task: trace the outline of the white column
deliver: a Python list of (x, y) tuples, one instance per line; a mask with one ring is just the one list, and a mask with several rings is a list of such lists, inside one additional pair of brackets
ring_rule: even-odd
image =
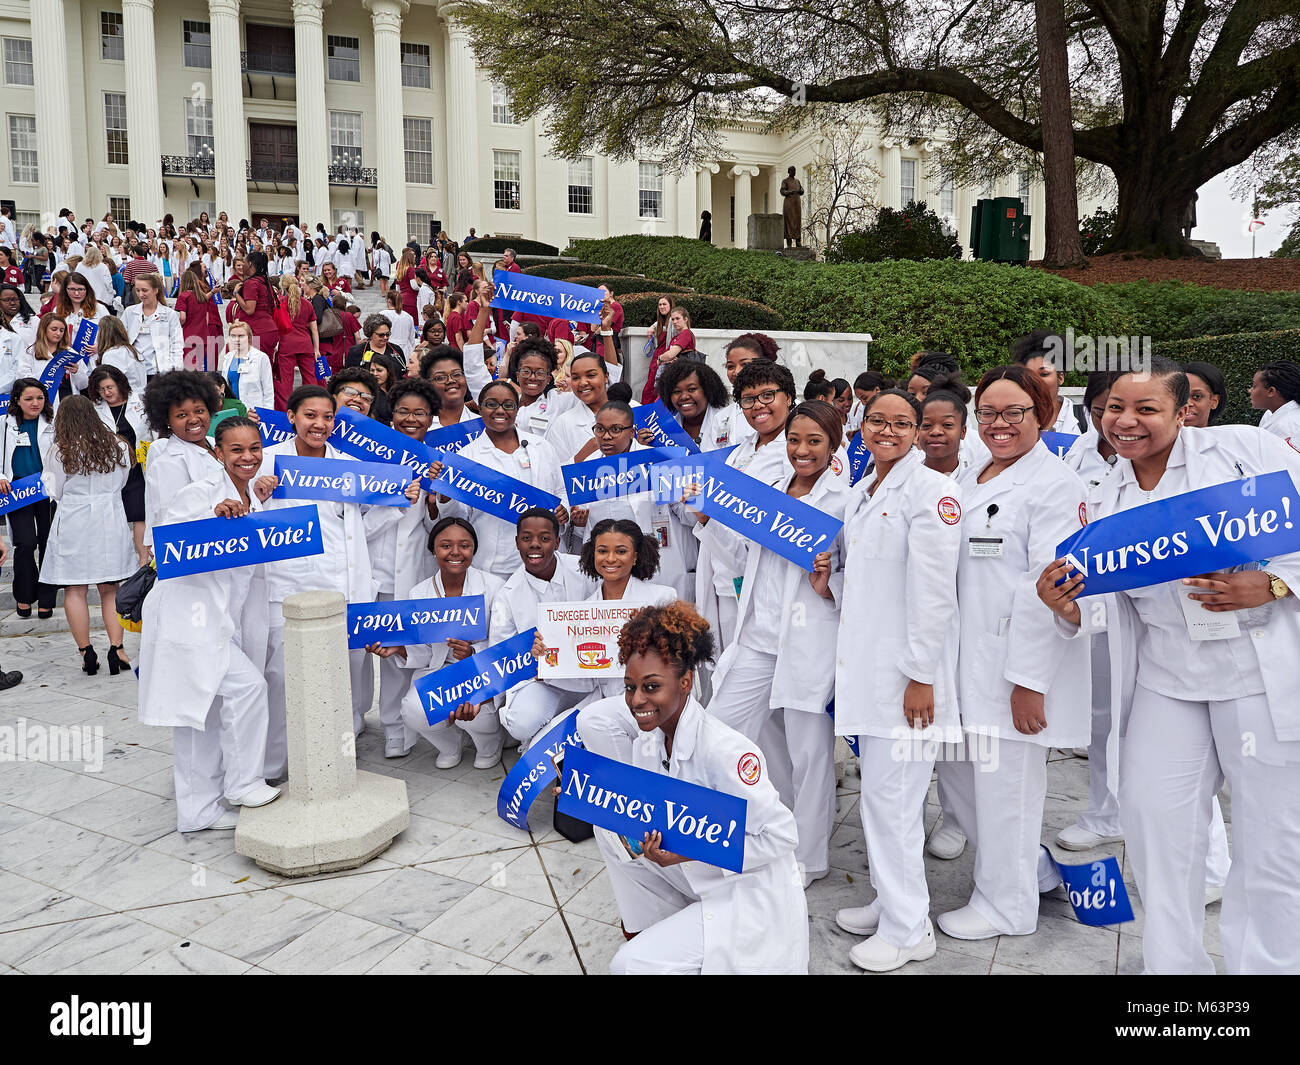
[(75, 203), (74, 152), (69, 150), (72, 133), (67, 54), (64, 47), (67, 34), (63, 0), (48, 0), (30, 5), (31, 31), (34, 66), (36, 128), (39, 186), (39, 207), (42, 231), (57, 219), (59, 210), (70, 207), (78, 216), (102, 214), (108, 204), (79, 204)]
[(129, 163), (129, 189), (132, 213), (137, 219), (149, 225), (161, 220), (165, 212), (162, 180), (153, 0), (122, 0)]
[(887, 140), (881, 144), (882, 160), (882, 193), (880, 200), (882, 206), (887, 206), (896, 210), (900, 209), (901, 185), (901, 159), (900, 148), (897, 141)]
[(694, 224), (694, 231), (686, 235), (693, 236), (698, 236), (700, 227), (702, 223), (700, 216), (702, 212), (707, 210), (712, 214), (714, 210), (713, 205), (712, 182), (713, 176), (719, 172), (720, 166), (715, 162), (697, 164), (696, 171), (697, 188), (696, 193), (696, 208)]
[(752, 212), (752, 179), (759, 175), (759, 167), (751, 165), (737, 165), (728, 170), (728, 175), (734, 179), (735, 211), (735, 247), (746, 248), (748, 234), (747, 223), (748, 217)]
[(213, 122), (215, 169), (215, 199), (218, 211), (225, 210), (233, 220), (249, 217), (246, 171), (246, 159), (239, 26), (239, 0), (209, 0), (211, 41), (212, 85), (211, 111)]
[(491, 182), (491, 172), (481, 175), (478, 138), (476, 71), (468, 31), (454, 16), (454, 4), (440, 11), (447, 22), (448, 34), (446, 111), (448, 124), (448, 148), (457, 158), (449, 164), (447, 226), (454, 240), (461, 241), (472, 226), (482, 230), (485, 224), (478, 216), (480, 208), (480, 182)]
[(1031, 220), (1031, 241), (1030, 258), (1037, 260), (1043, 257), (1045, 250), (1045, 226), (1046, 222), (1045, 189), (1042, 179), (1031, 175), (1029, 201), (1025, 206)]
[(305, 232), (313, 232), (318, 221), (332, 231), (329, 190), (329, 149), (328, 120), (324, 95), (325, 78), (323, 24), (323, 9), (327, 0), (293, 0), (294, 25), (299, 208), (300, 223)]
[(407, 237), (406, 208), (407, 203), (405, 170), (400, 41), (402, 19), (409, 7), (407, 0), (362, 0), (370, 11), (374, 37), (377, 151), (378, 229), (392, 244)]
[(698, 233), (697, 185), (693, 171), (683, 171), (674, 178), (677, 189), (676, 232), (678, 236), (696, 237)]
[(954, 211), (956, 215), (959, 242), (961, 246), (963, 258), (971, 258), (969, 244), (971, 233), (971, 209), (977, 197), (972, 190), (965, 186), (957, 185), (954, 189)]
[[(926, 202), (928, 208), (938, 214), (941, 206), (938, 201), (939, 189), (937, 185), (932, 191), (927, 175), (927, 168), (931, 165), (933, 150), (933, 142), (925, 140), (918, 147), (918, 157), (916, 167), (916, 187), (915, 198), (918, 203)], [(935, 198), (931, 199), (932, 193)]]

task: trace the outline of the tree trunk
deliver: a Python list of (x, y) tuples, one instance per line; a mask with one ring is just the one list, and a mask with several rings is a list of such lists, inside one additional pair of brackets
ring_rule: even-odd
[(1046, 208), (1044, 265), (1053, 268), (1068, 268), (1086, 265), (1079, 228), (1073, 119), (1070, 98), (1064, 7), (1063, 0), (1035, 0), (1035, 9), (1039, 62)]
[(1118, 204), (1114, 231), (1102, 252), (1126, 252), (1153, 257), (1199, 257), (1202, 253), (1184, 238), (1182, 227), (1184, 212), (1196, 190), (1194, 182), (1189, 182), (1187, 176), (1189, 165), (1157, 137), (1138, 137), (1133, 140), (1134, 148), (1120, 166), (1113, 168), (1118, 188)]

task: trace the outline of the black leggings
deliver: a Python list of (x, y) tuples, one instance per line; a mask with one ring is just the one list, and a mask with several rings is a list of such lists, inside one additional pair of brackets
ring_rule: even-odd
[(45, 554), (55, 505), (50, 500), (42, 500), (7, 514), (13, 541), (14, 563), (13, 592), (16, 603), (36, 603), (39, 609), (53, 609), (58, 587), (38, 581), (39, 568)]

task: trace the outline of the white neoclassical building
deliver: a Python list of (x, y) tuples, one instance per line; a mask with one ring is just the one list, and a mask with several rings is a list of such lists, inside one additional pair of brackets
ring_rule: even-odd
[[(469, 231), (534, 237), (563, 247), (571, 238), (631, 233), (697, 235), (701, 210), (712, 211), (714, 243), (743, 246), (750, 212), (780, 212), (779, 184), (792, 164), (804, 181), (819, 148), (815, 136), (765, 133), (761, 124), (739, 122), (727, 131), (722, 156), (683, 174), (668, 173), (652, 156), (623, 163), (592, 155), (571, 162), (553, 156), (538, 122), (515, 122), (503, 91), (477, 69), (454, 3), (437, 0), (0, 0), (4, 139), (0, 199), (14, 202), (20, 224), (53, 220), (64, 206), (86, 216), (153, 221), (170, 212), (179, 222), (224, 209), (234, 221), (264, 215), (381, 231), (393, 244), (414, 235), (426, 240), (435, 221), (459, 240)], [(1013, 178), (994, 189), (927, 188), (932, 142), (876, 137), (867, 152), (882, 176), (877, 198), (890, 206), (921, 198), (953, 220), (965, 247), (971, 205), (979, 194), (1022, 195), (1032, 217), (1041, 218), (1042, 184)], [(1032, 256), (1042, 255), (1041, 227), (1034, 227)]]

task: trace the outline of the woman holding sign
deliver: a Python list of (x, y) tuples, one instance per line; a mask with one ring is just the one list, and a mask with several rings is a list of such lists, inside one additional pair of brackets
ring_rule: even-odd
[(753, 432), (743, 418), (740, 408), (733, 402), (720, 377), (706, 363), (682, 360), (666, 366), (660, 378), (659, 388), (666, 406), (702, 451), (721, 449), (737, 443)]
[[(619, 903), (626, 931), (636, 933), (611, 961), (611, 974), (807, 973), (808, 958), (808, 918), (795, 857), (796, 825), (771, 783), (762, 754), (752, 742), (704, 711), (692, 695), (695, 670), (712, 656), (715, 645), (707, 623), (685, 603), (642, 608), (624, 626), (619, 638), (619, 657), (626, 671), (622, 683), (627, 716), (635, 723), (636, 739), (624, 761), (638, 768), (739, 797), (746, 802), (743, 870), (737, 874), (669, 852), (663, 846), (663, 832), (653, 829), (631, 844), (639, 853), (630, 864), (637, 868), (620, 879), (628, 887)], [(654, 810), (651, 823), (666, 823), (665, 811)]]
[[(178, 832), (235, 829), (239, 814), (221, 805), (257, 807), (276, 799), (280, 791), (263, 780), (267, 734), (267, 683), (263, 676), (268, 630), (268, 597), (263, 564), (200, 572), (158, 581), (145, 600), (141, 634), (139, 719), (142, 724), (172, 728)], [(256, 424), (235, 415), (217, 425), (215, 432), (218, 469), (183, 488), (168, 501), (163, 524), (218, 518), (235, 519), (262, 509), (262, 500), (251, 485), (261, 465), (262, 441)]]
[(473, 420), (478, 416), (467, 405), (468, 392), (463, 355), (450, 345), (438, 345), (427, 352), (420, 360), (420, 377), (430, 382), (438, 393), (440, 402), (435, 429)]
[(219, 464), (207, 435), (212, 416), (221, 408), (221, 399), (214, 385), (204, 374), (194, 371), (177, 370), (158, 375), (149, 382), (144, 394), (144, 404), (149, 426), (158, 439), (150, 445), (145, 470), (145, 544), (152, 544), (152, 529), (169, 503), (182, 488), (215, 472)]
[[(80, 326), (83, 321), (99, 322), (108, 316), (108, 310), (97, 301), (95, 291), (86, 276), (79, 272), (73, 272), (66, 280), (56, 307), (56, 313), (66, 321), (68, 343), (71, 344), (75, 339)], [(84, 387), (84, 379), (80, 386)]]
[[(1039, 376), (1021, 364), (988, 371), (976, 391), (976, 420), (991, 461), (962, 471), (956, 479), (965, 515), (947, 514), (963, 524), (957, 579), (961, 642), (958, 663), (958, 696), (967, 748), (966, 760), (939, 763), (945, 813), (976, 846), (973, 894), (969, 905), (938, 917), (939, 928), (954, 938), (977, 939), (1034, 933), (1038, 918), (1040, 842), (1049, 748), (1086, 745), (1090, 730), (1090, 664), (1087, 644), (1061, 637), (1033, 590), (1038, 573), (1056, 555), (1056, 546), (1083, 524), (1085, 490), (1081, 480), (1040, 442), (1040, 431), (1055, 417), (1052, 398)], [(989, 743), (995, 744), (996, 763), (976, 766), (972, 755)]]
[(605, 360), (592, 351), (575, 355), (569, 363), (569, 390), (578, 402), (551, 421), (547, 437), (558, 453), (563, 464), (585, 460), (596, 451), (599, 441), (594, 438), (593, 431), (597, 414), (608, 401), (609, 374)]
[[(552, 422), (562, 413), (578, 402), (572, 392), (561, 391), (555, 387), (555, 372), (559, 362), (553, 343), (543, 337), (522, 335), (508, 359), (507, 377), (517, 386), (521, 414), (525, 416), (528, 431), (538, 436), (547, 437)], [(571, 456), (564, 456), (566, 462)]]
[[(1226, 778), (1232, 793), (1234, 858), (1224, 892), (1220, 931), (1228, 973), (1296, 973), (1300, 967), (1300, 797), (1300, 679), (1294, 653), (1300, 645), (1300, 553), (1294, 552), (1240, 567), (1076, 601), (1089, 581), (1067, 558), (1047, 564), (1038, 581), (1038, 595), (1059, 617), (1058, 629), (1075, 636), (1106, 630), (1111, 659), (1111, 711), (1121, 730), (1120, 820), (1145, 909), (1144, 966), (1148, 973), (1214, 973), (1203, 943), (1205, 867), (1213, 800)], [(1091, 522), (1213, 486), (1227, 486), (1234, 507), (1256, 495), (1254, 478), (1283, 470), (1290, 475), (1292, 501), (1300, 480), (1300, 454), (1254, 427), (1187, 428), (1182, 423), (1190, 386), (1178, 365), (1155, 357), (1149, 374), (1121, 372), (1112, 384), (1102, 427), (1119, 455), (1114, 471), (1099, 487), (1088, 510)], [(1194, 543), (1209, 568), (1223, 515), (1211, 514), (1177, 536)], [(1261, 501), (1255, 514), (1261, 533), (1295, 520)]]
[[(52, 408), (43, 385), (35, 378), (20, 378), (13, 383), (8, 411), (0, 424), (0, 496), (10, 496), (12, 482), (41, 474), (46, 467), (55, 438)], [(13, 591), (16, 612), (20, 618), (29, 618), (35, 601), (39, 618), (47, 619), (53, 616), (57, 587), (39, 582), (39, 568), (45, 557), (53, 514), (53, 504), (47, 498), (10, 512), (7, 517), (13, 540)]]
[(875, 463), (844, 511), (843, 623), (839, 629), (835, 676), (835, 733), (857, 737), (863, 785), (860, 806), (875, 897), (867, 906), (841, 909), (835, 918), (841, 929), (871, 937), (851, 948), (850, 960), (864, 970), (882, 972), (934, 956), (936, 947), (924, 866), (924, 806), (939, 745), (962, 740), (957, 698), (957, 574), (961, 543), (961, 492), (946, 474), (928, 467), (926, 454), (915, 447), (924, 409), (909, 392), (891, 388), (875, 395), (865, 406), (862, 433)]

